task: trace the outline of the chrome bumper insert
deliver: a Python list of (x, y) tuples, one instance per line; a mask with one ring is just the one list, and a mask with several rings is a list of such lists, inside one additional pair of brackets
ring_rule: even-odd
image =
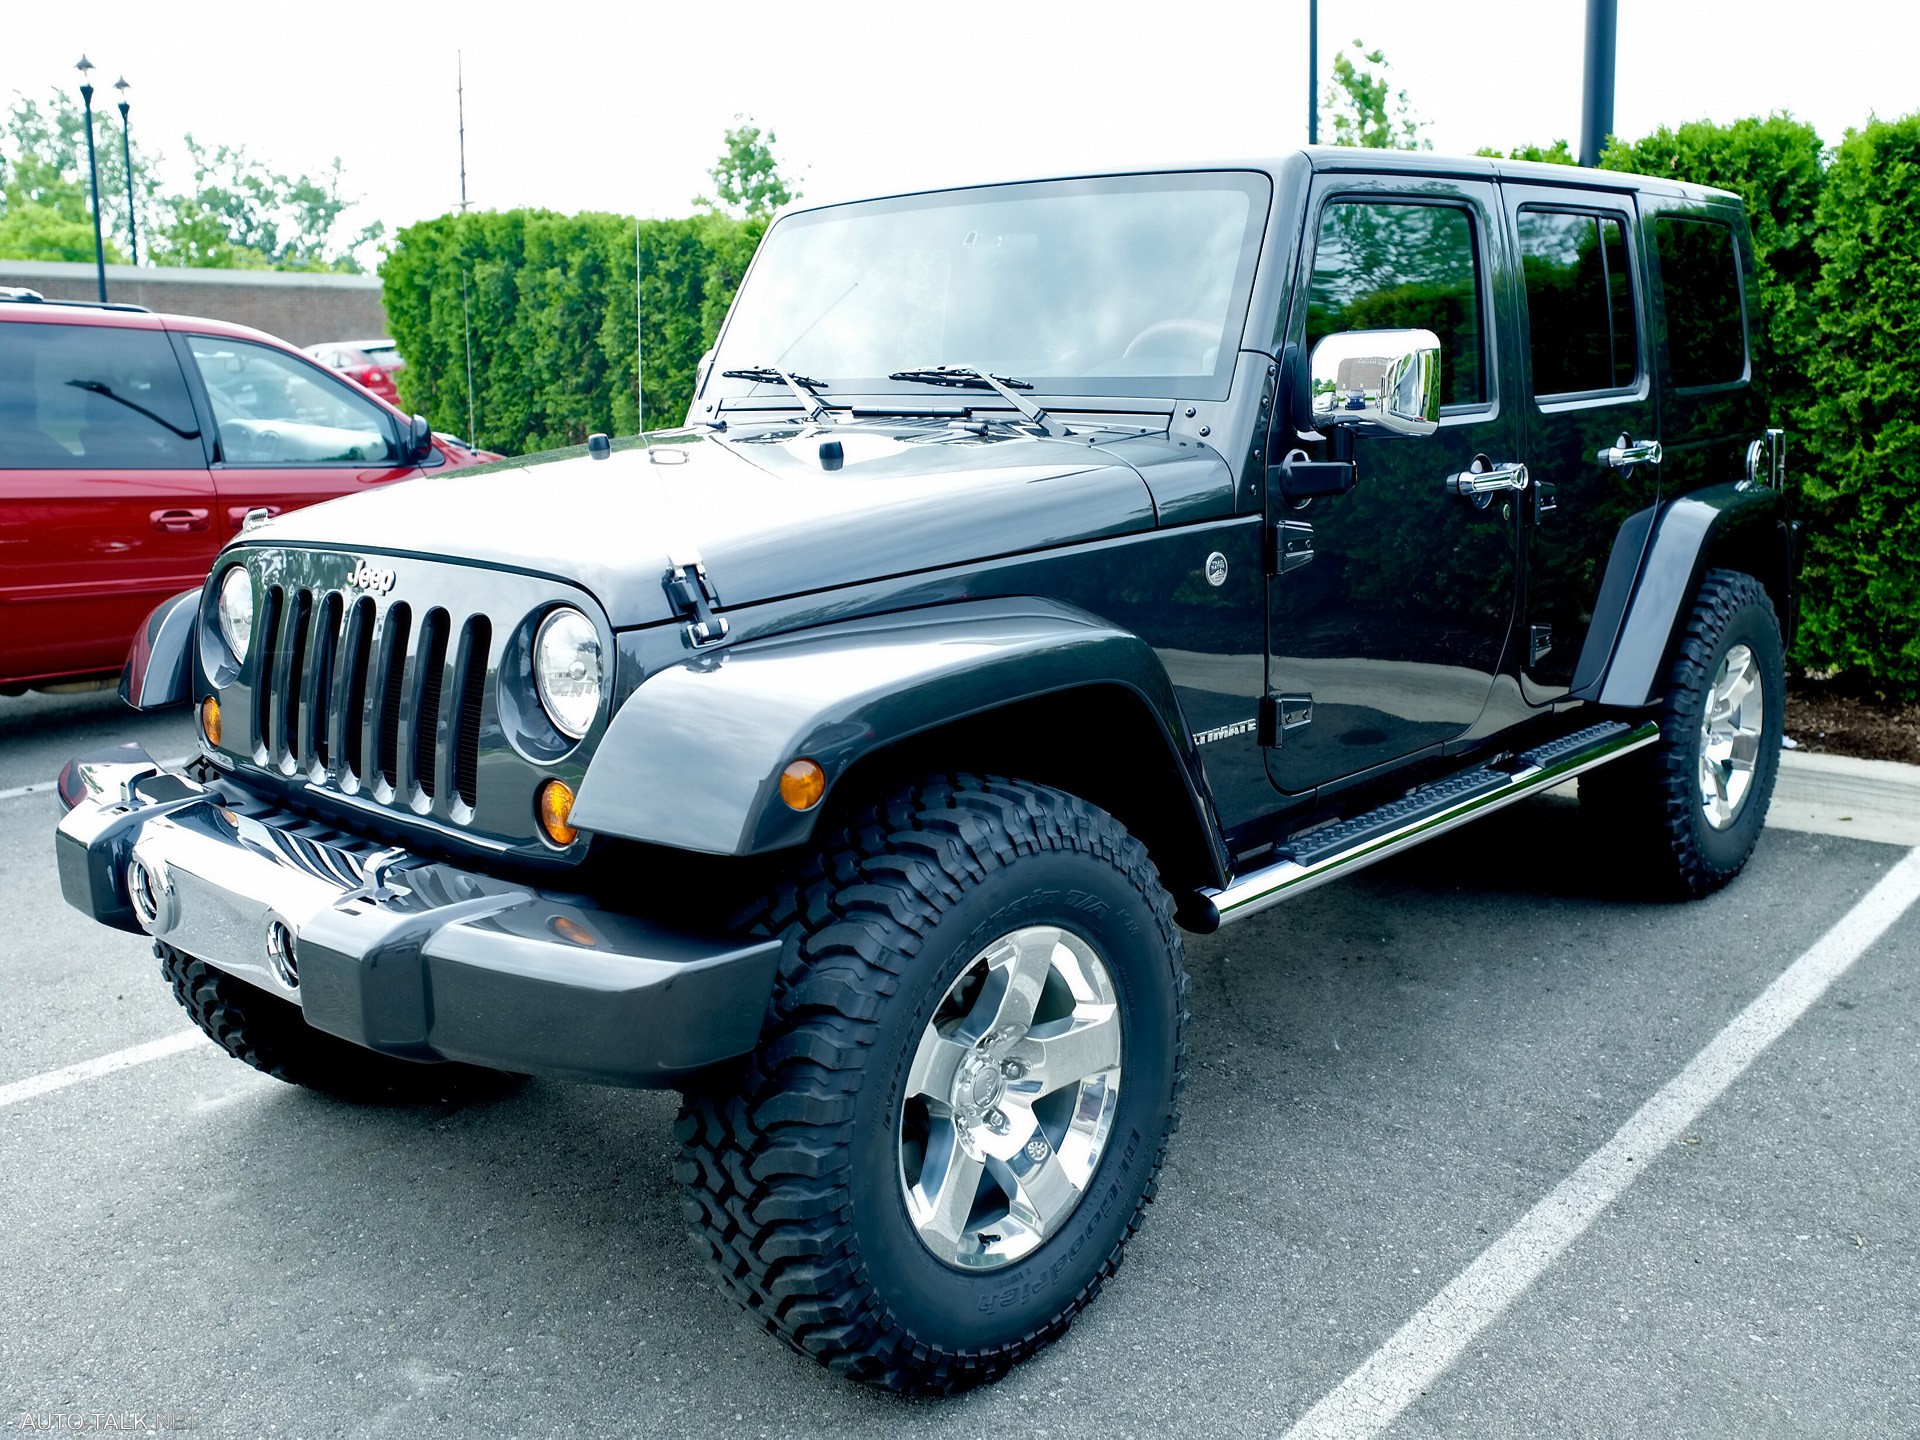
[(658, 1084), (747, 1052), (755, 1043), (771, 986), (780, 942), (695, 935), (599, 907), (585, 897), (549, 893), (357, 839), (272, 807), (236, 787), (164, 771), (135, 746), (70, 761), (58, 788), (68, 811), (55, 837), (63, 890), (70, 903), (106, 924), (142, 932), (302, 1008), (308, 1023), (381, 1052), (426, 1061), (451, 1059), (515, 1070), (626, 1084)]

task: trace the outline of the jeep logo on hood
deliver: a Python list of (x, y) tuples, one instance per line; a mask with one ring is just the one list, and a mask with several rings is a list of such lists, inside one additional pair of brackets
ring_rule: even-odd
[(346, 578), (346, 587), (384, 596), (393, 588), (397, 577), (393, 570), (373, 567), (362, 557)]

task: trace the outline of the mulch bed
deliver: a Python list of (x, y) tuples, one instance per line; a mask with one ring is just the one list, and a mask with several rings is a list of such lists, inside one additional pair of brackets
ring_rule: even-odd
[(1802, 679), (1789, 682), (1785, 729), (1803, 750), (1862, 758), (1920, 764), (1920, 707), (1887, 704), (1842, 693), (1817, 682)]

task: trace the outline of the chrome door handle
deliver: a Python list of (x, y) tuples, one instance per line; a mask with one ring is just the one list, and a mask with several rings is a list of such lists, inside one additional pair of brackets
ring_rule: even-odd
[(1501, 491), (1525, 491), (1531, 481), (1525, 464), (1492, 464), (1477, 456), (1471, 469), (1445, 477), (1444, 486), (1449, 493), (1477, 499)]
[(1596, 460), (1615, 469), (1627, 469), (1642, 463), (1657, 465), (1662, 461), (1662, 447), (1659, 441), (1634, 442), (1628, 434), (1621, 432), (1614, 445), (1596, 452)]

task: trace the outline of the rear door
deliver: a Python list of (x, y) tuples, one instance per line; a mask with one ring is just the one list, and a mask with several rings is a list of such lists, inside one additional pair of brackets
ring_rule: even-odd
[(259, 508), (278, 513), (420, 474), (418, 467), (397, 463), (397, 430), (388, 411), (308, 358), (268, 345), (222, 335), (186, 332), (176, 336), (200, 386), (219, 441), (213, 467), (223, 539), (235, 535), (249, 510)]
[[(1645, 324), (1648, 267), (1633, 193), (1508, 184), (1502, 186), (1520, 264), (1524, 293), (1526, 456), (1533, 483), (1528, 511), (1527, 576), (1520, 658), (1527, 700), (1541, 706), (1565, 695), (1573, 682), (1612, 553), (1630, 517), (1654, 505), (1661, 489), (1661, 465), (1628, 462), (1632, 447), (1660, 440), (1660, 420)], [(1624, 531), (1623, 560), (1637, 560), (1648, 529), (1639, 521)]]
[[(1269, 685), (1275, 719), (1267, 765), (1274, 785), (1296, 795), (1431, 751), (1468, 733), (1484, 711), (1511, 629), (1517, 596), (1517, 518), (1508, 497), (1463, 498), (1447, 489), (1447, 476), (1470, 469), (1478, 457), (1497, 467), (1519, 461), (1519, 414), (1500, 360), (1512, 341), (1511, 306), (1500, 283), (1510, 267), (1496, 188), (1490, 182), (1427, 177), (1322, 174), (1315, 179), (1288, 338), (1308, 352), (1325, 335), (1356, 330), (1423, 328), (1441, 339), (1441, 418), (1436, 435), (1355, 439), (1358, 480), (1352, 492), (1289, 505), (1275, 493), (1269, 497), (1270, 515), (1312, 559), (1287, 563), (1271, 587)], [(1298, 444), (1312, 459), (1330, 458), (1329, 440), (1292, 434), (1276, 449)]]
[(118, 670), (140, 621), (161, 599), (201, 583), (221, 540), (213, 514), (216, 502), (195, 412), (175, 353), (160, 329), (63, 321), (0, 321), (0, 680), (46, 679)]

